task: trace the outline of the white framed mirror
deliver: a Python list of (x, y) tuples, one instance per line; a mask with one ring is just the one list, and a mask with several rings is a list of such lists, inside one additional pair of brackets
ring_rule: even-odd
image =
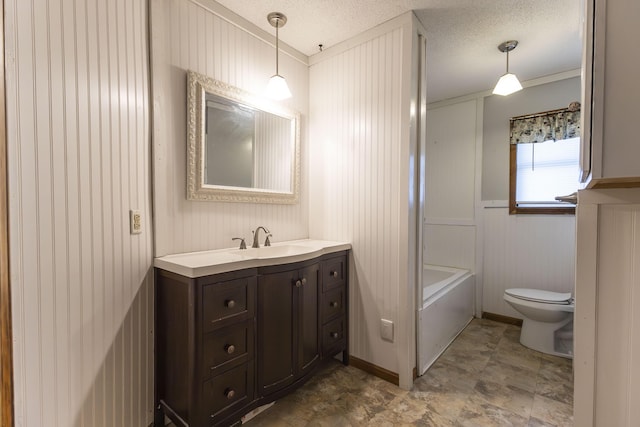
[(225, 83), (192, 71), (187, 72), (187, 199), (194, 200), (237, 202), (293, 204), (298, 202), (300, 181), (300, 117), (299, 113), (271, 103)]

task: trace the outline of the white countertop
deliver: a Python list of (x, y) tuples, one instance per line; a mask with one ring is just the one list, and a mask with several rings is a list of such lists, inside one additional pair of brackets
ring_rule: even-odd
[(248, 268), (291, 263), (303, 261), (327, 254), (351, 249), (351, 243), (307, 239), (273, 243), (271, 247), (250, 248), (243, 250), (232, 248), (195, 252), (174, 254), (159, 257), (154, 259), (154, 266), (174, 273), (193, 278)]

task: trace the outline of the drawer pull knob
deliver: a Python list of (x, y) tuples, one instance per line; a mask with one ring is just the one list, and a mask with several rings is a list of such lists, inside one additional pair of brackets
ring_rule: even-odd
[(331, 271), (330, 275), (335, 278), (339, 277), (338, 276), (338, 271)]
[(227, 388), (224, 393), (228, 400), (233, 399), (235, 395), (235, 391), (233, 389), (229, 388)]
[(300, 280), (296, 280), (295, 285), (295, 286), (299, 288), (300, 287), (302, 286), (302, 281)]
[(337, 308), (339, 307), (339, 303), (337, 301), (333, 301), (330, 303), (330, 307), (333, 308)]
[(330, 335), (330, 337), (335, 339), (338, 338), (339, 335), (338, 332), (331, 332)]
[(225, 348), (226, 353), (231, 355), (232, 354), (235, 352), (235, 346), (233, 345), (226, 345)]
[(302, 278), (301, 280), (301, 284), (304, 285), (306, 285), (307, 281), (306, 278)]
[(225, 301), (225, 306), (228, 308), (234, 308), (236, 303), (233, 299), (231, 300), (229, 300)]

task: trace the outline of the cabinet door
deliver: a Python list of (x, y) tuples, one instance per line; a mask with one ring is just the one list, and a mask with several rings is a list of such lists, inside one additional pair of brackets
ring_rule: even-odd
[(295, 365), (293, 341), (294, 331), (294, 307), (298, 304), (294, 301), (295, 289), (295, 282), (298, 278), (298, 272), (294, 270), (260, 276), (258, 280), (258, 363), (258, 390), (260, 395), (264, 396), (272, 393), (293, 382)]
[(314, 366), (320, 360), (319, 329), (318, 302), (319, 280), (320, 271), (319, 264), (314, 264), (299, 271), (299, 279), (301, 282), (301, 286), (297, 288), (298, 294), (298, 302), (299, 306), (297, 311), (299, 317), (297, 323), (299, 330), (298, 334), (299, 340), (297, 347), (298, 353), (298, 375), (303, 375)]

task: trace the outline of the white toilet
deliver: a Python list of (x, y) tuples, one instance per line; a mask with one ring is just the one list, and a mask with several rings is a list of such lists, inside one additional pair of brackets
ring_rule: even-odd
[(575, 306), (571, 293), (562, 293), (533, 289), (515, 288), (505, 290), (504, 299), (516, 310), (524, 316), (520, 339), (521, 344), (532, 349), (545, 353), (569, 358), (573, 358), (573, 314)]

